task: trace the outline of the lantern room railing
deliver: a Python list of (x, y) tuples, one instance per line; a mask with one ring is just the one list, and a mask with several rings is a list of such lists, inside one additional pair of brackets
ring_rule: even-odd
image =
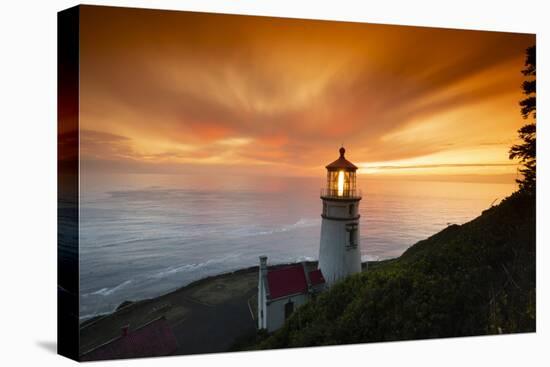
[(320, 194), (321, 197), (333, 198), (348, 199), (353, 199), (360, 198), (362, 197), (362, 193), (360, 189), (346, 189), (342, 190), (334, 189), (322, 188)]

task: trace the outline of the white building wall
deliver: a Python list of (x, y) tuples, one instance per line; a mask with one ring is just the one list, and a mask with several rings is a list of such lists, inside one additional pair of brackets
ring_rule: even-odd
[[(358, 201), (342, 201), (324, 200), (324, 206), (325, 210), (322, 221), (321, 230), (319, 261), (319, 266), (328, 285), (330, 285), (347, 276), (361, 271), (360, 235), (358, 221)], [(350, 242), (349, 225), (356, 225), (355, 246)], [(351, 211), (349, 206), (353, 204)]]
[(257, 324), (258, 329), (265, 329), (267, 328), (266, 317), (266, 296), (265, 287), (262, 282), (259, 283), (258, 296), (258, 307), (257, 318), (258, 326)]
[(282, 298), (275, 300), (267, 304), (267, 326), (266, 328), (268, 332), (272, 332), (282, 327), (285, 321), (285, 305), (290, 301), (294, 302), (294, 312), (300, 306), (306, 303), (309, 298), (308, 294), (302, 294), (298, 295)]
[(267, 309), (267, 256), (260, 256), (259, 276), (258, 285), (258, 292), (257, 303), (258, 301), (257, 315), (258, 329), (266, 329), (267, 327), (266, 317)]

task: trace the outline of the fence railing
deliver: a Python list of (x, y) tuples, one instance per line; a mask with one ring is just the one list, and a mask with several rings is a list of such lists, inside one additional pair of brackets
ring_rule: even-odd
[(340, 190), (334, 189), (322, 188), (320, 192), (320, 196), (322, 197), (337, 198), (347, 199), (360, 198), (362, 197), (362, 193), (360, 189), (346, 190), (338, 191)]

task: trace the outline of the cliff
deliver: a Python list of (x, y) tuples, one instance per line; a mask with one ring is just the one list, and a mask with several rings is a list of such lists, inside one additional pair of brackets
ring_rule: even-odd
[(535, 280), (535, 197), (516, 193), (497, 205), (483, 212), (481, 216), (463, 225), (452, 225), (431, 237), (412, 246), (399, 258), (370, 267), (368, 271), (354, 275), (339, 283), (313, 301), (297, 310), (287, 321), (284, 327), (272, 335), (259, 334), (252, 340), (241, 344), (237, 349), (261, 349), (420, 339), (508, 333), (535, 332), (536, 291)]

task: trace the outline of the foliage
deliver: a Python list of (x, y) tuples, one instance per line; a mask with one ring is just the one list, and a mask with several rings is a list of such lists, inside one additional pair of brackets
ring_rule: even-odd
[(526, 51), (525, 69), (521, 72), (530, 79), (524, 81), (522, 85), (523, 92), (527, 97), (520, 102), (521, 112), (524, 119), (533, 118), (533, 122), (528, 123), (518, 130), (519, 137), (524, 142), (512, 146), (509, 153), (510, 159), (519, 159), (523, 166), (520, 170), (523, 178), (515, 180), (519, 183), (520, 190), (534, 194), (536, 189), (536, 92), (536, 46), (531, 46)]
[(280, 330), (271, 335), (261, 335), (243, 349), (260, 349), (327, 345), (507, 333), (530, 332), (535, 330), (535, 198), (524, 192), (517, 192), (497, 206), (487, 210), (478, 218), (461, 226), (453, 225), (435, 235), (412, 246), (399, 258), (371, 268), (367, 271), (347, 278), (296, 311)]

